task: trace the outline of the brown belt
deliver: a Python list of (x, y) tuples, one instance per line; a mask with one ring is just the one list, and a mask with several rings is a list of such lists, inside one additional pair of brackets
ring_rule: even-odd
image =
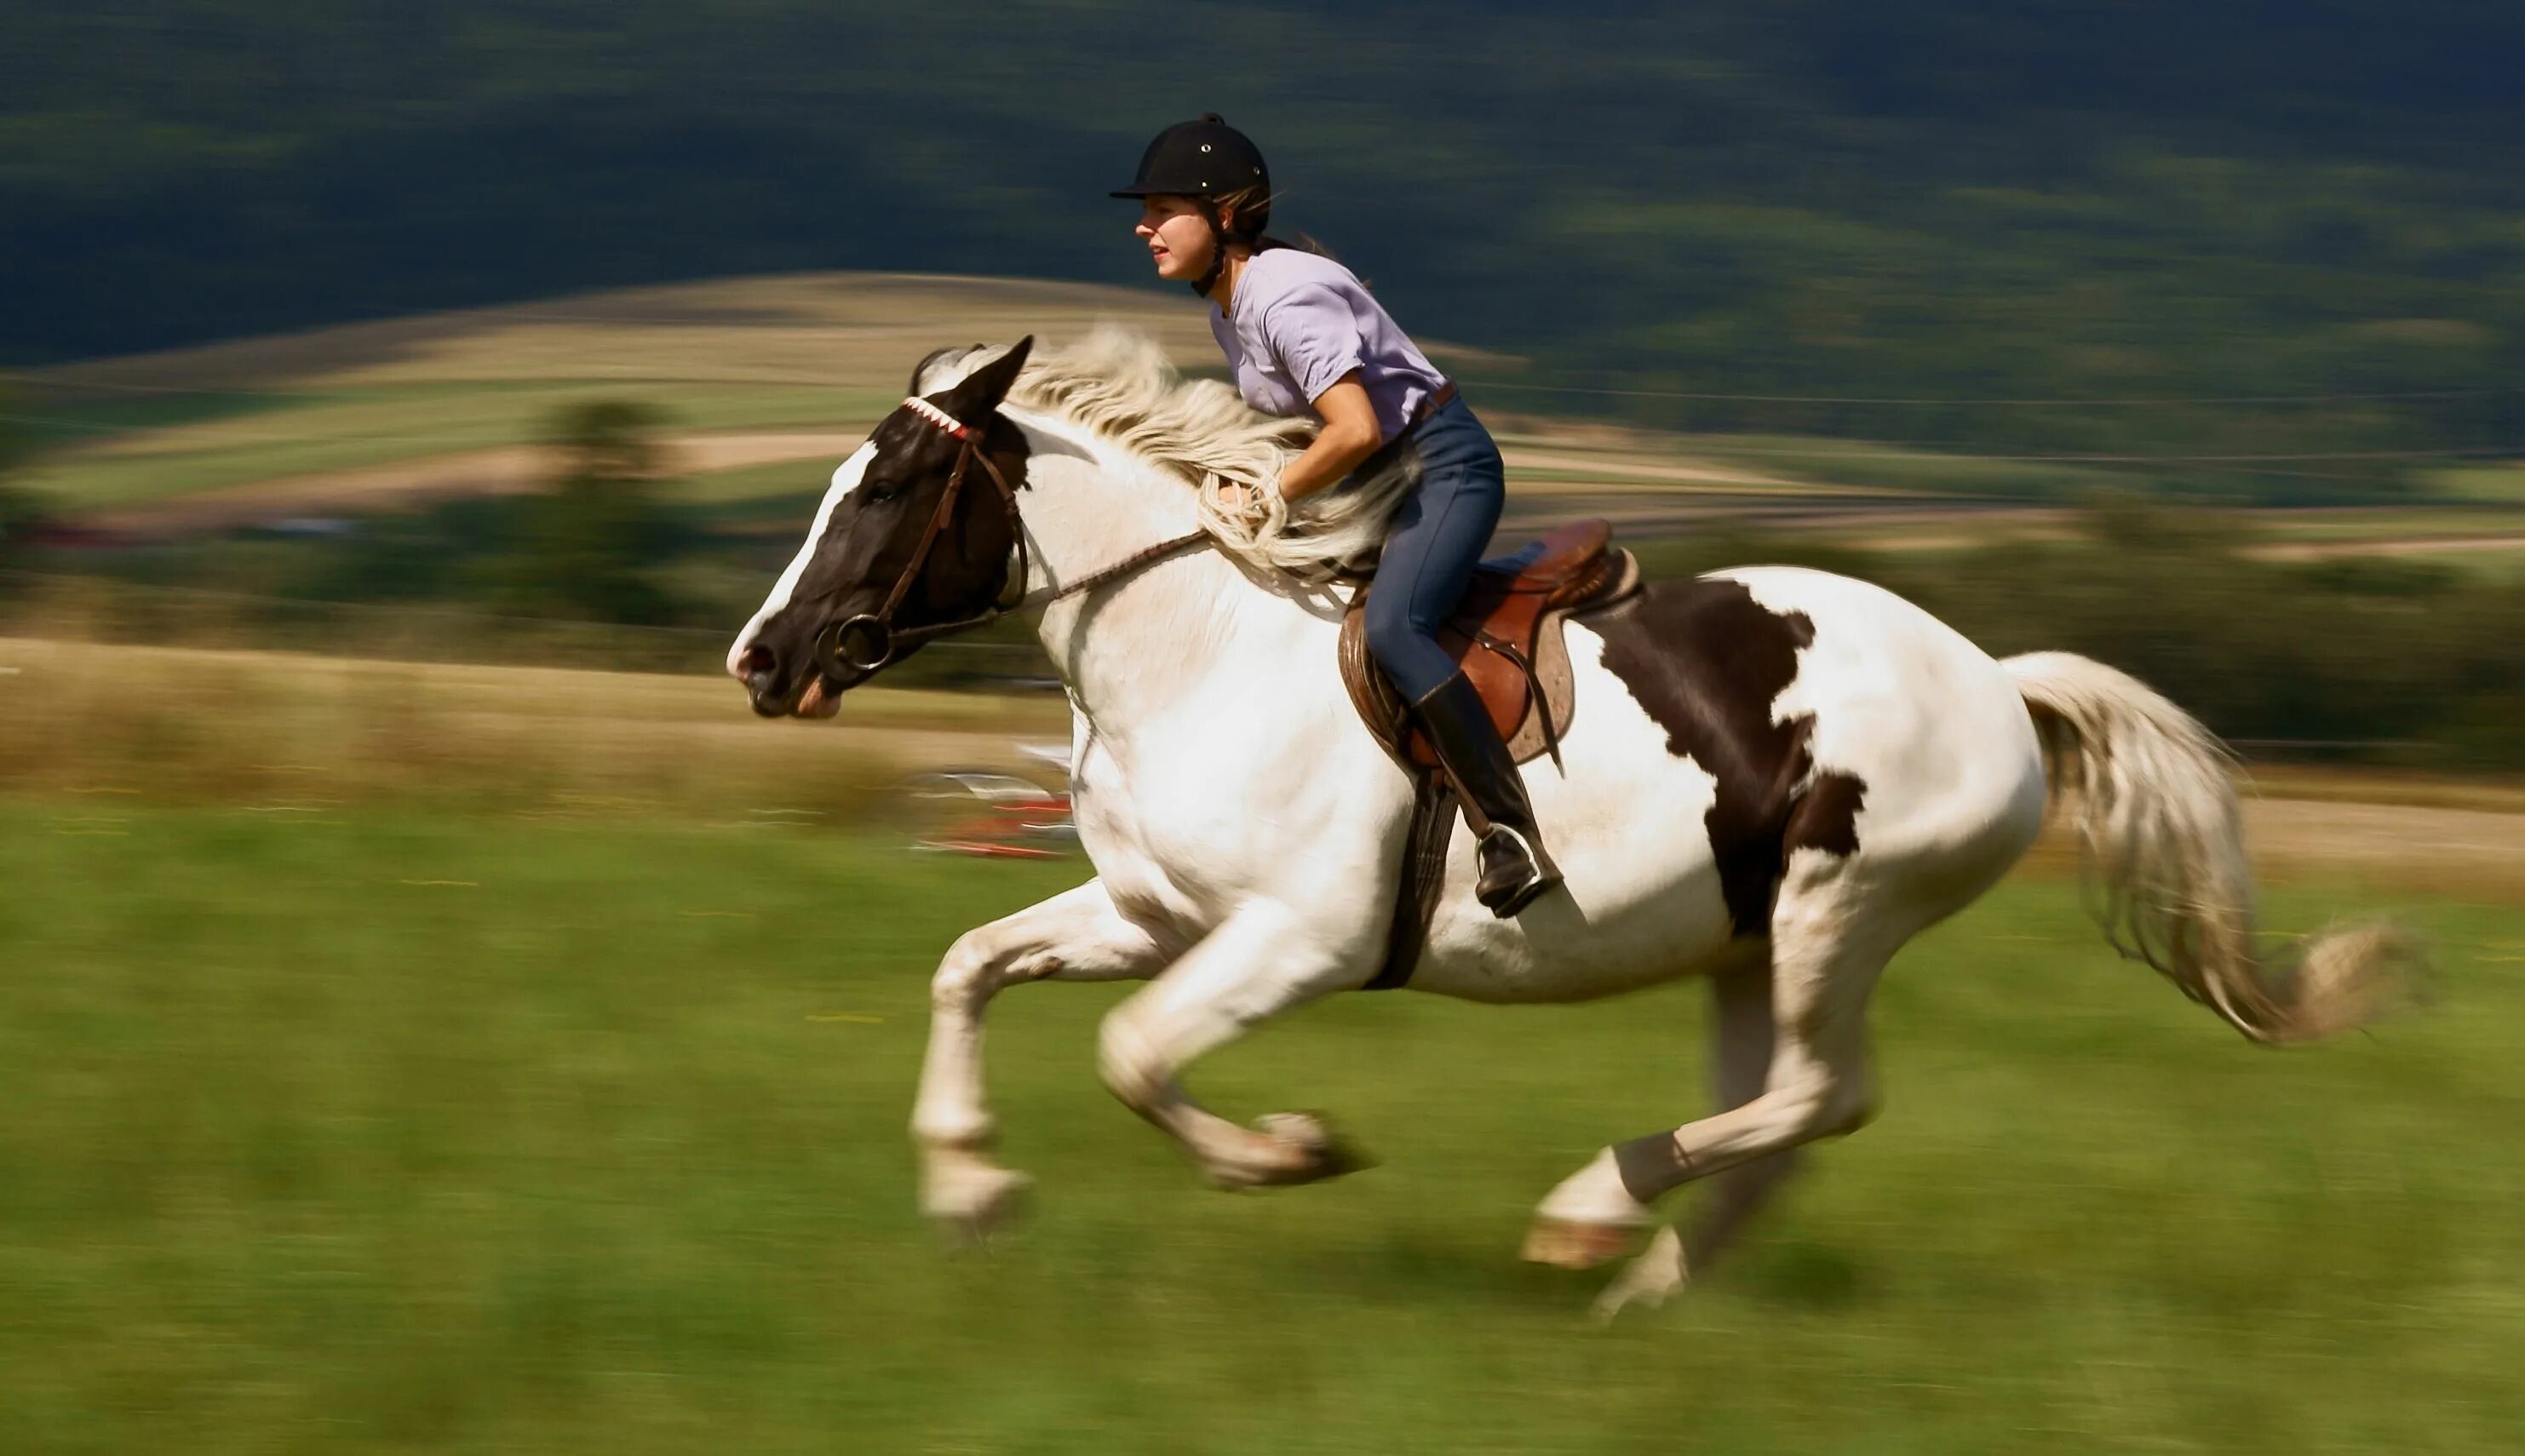
[(1450, 380), (1442, 383), (1436, 391), (1424, 398), (1405, 427), (1407, 431), (1419, 425), (1440, 410), (1458, 398), (1458, 390), (1454, 381)]
[(1408, 437), (1433, 414), (1457, 398), (1457, 387), (1452, 381), (1447, 381), (1422, 401), (1403, 427), (1381, 444), (1345, 478), (1350, 482), (1372, 478), (1392, 462), (1398, 454), (1407, 447)]

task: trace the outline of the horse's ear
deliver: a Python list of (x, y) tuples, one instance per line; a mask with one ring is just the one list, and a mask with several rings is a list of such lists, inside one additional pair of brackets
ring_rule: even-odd
[(958, 352), (957, 346), (945, 346), (927, 353), (914, 367), (907, 389), (907, 394), (916, 396), (923, 394), (922, 381), (933, 364), (949, 355)]
[(998, 359), (976, 370), (948, 391), (942, 403), (945, 409), (960, 420), (969, 425), (981, 422), (1003, 403), (1026, 361), (1033, 343), (1033, 336), (1027, 335)]

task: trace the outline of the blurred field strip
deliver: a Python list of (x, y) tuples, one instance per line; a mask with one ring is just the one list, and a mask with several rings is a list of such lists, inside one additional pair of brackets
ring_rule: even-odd
[[(999, 278), (835, 272), (708, 280), (392, 319), (60, 367), (12, 378), (12, 406), (43, 452), (25, 477), (81, 526), (145, 537), (211, 532), (299, 518), (404, 510), (457, 497), (531, 491), (551, 472), (536, 436), (554, 409), (594, 399), (636, 399), (663, 409), (675, 496), (718, 526), (790, 530), (830, 468), (893, 402), (914, 363), (938, 346), (1040, 334), (1054, 342), (1109, 320), (1151, 332), (1188, 369), (1216, 370), (1215, 352), (1198, 311), (1154, 291)], [(1870, 550), (1953, 551), (2064, 534), (2068, 515), (2048, 503), (2130, 480), (2125, 472), (2073, 460), (1979, 459), (1861, 440), (1721, 433), (1675, 434), (1538, 413), (1510, 381), (1485, 395), (1482, 377), (1513, 375), (1517, 362), (1432, 343), (1494, 426), (1510, 465), (1513, 530), (1598, 513), (1640, 536), (1744, 523)], [(2251, 511), (2255, 554), (2288, 558), (2382, 556), (2425, 560), (2475, 573), (2525, 571), (2525, 473), (2487, 464), (2430, 473), (2438, 501), (2419, 508)]]
[[(636, 398), (661, 406), (700, 455), (685, 469), (715, 470), (708, 436), (789, 425), (847, 434), (843, 454), (901, 388), (913, 364), (941, 345), (1009, 340), (1032, 330), (1057, 339), (1114, 319), (1153, 333), (1189, 364), (1214, 353), (1197, 312), (1141, 291), (1015, 280), (857, 273), (779, 275), (643, 288), (358, 324), (47, 369), (19, 380), (20, 401), (51, 447), (29, 478), (77, 513), (124, 510), (209, 491), (272, 489), (288, 510), (353, 510), (405, 504), (409, 494), (377, 491), (372, 466), (403, 463), (448, 482), (467, 477), (491, 490), (517, 476), (515, 451), (533, 445), (537, 424), (558, 405), (592, 398)], [(199, 522), (223, 525), (250, 514), (230, 509)]]
[[(1058, 697), (861, 689), (833, 722), (762, 721), (751, 716), (736, 686), (715, 676), (384, 660), (273, 652), (124, 646), (36, 638), (0, 638), (0, 785), (20, 793), (328, 807), (368, 801), (448, 801), (542, 813), (792, 814), (841, 824), (858, 818), (883, 787), (916, 770), (951, 764), (1041, 773), (1015, 745), (1066, 737), (1066, 706)], [(2525, 901), (2525, 785), (2276, 766), (2253, 772), (2247, 813), (2257, 857), (2273, 875), (2360, 873), (2386, 882)], [(2067, 844), (2050, 843), (2037, 863), (2061, 870), (2074, 860)]]
[[(110, 531), (182, 533), (268, 522), (291, 516), (355, 514), (401, 509), (462, 497), (520, 494), (540, 490), (559, 468), (550, 453), (537, 445), (516, 444), (453, 454), (391, 458), (354, 467), (270, 477), (248, 473), (241, 482), (84, 513), (83, 524)], [(795, 494), (812, 505), (832, 463), (856, 449), (877, 412), (862, 400), (852, 428), (675, 434), (660, 442), (677, 481), (667, 492), (669, 498), (700, 503), (746, 501), (773, 493), (759, 468), (779, 464), (780, 494)], [(731, 475), (746, 482), (733, 488), (722, 482)], [(520, 417), (510, 434), (531, 427)]]
[(266, 652), (120, 646), (17, 638), (1, 640), (0, 783), (13, 791), (98, 798), (244, 802), (322, 809), (370, 801), (440, 801), (540, 812), (665, 813), (721, 819), (751, 814), (849, 822), (875, 792), (910, 770), (951, 763), (1015, 769), (1027, 763), (1016, 742), (1066, 737), (1066, 706), (1057, 698), (866, 689), (852, 695), (844, 718), (822, 723), (756, 719), (733, 682), (708, 676), (396, 661)]

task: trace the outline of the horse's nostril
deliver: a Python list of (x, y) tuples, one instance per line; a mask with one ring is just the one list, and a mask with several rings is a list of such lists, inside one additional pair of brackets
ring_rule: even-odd
[(769, 674), (775, 665), (774, 655), (767, 647), (757, 644), (748, 647), (740, 655), (736, 664), (736, 673), (741, 678), (748, 679)]

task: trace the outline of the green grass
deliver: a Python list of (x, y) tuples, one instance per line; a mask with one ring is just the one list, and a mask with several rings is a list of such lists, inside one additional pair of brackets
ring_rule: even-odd
[(273, 412), (300, 409), (325, 398), (322, 393), (204, 393), (127, 394), (29, 401), (14, 398), (0, 399), (23, 442), (35, 450), (74, 450), (93, 446), (104, 440), (147, 430), (161, 430)]
[(635, 399), (661, 406), (672, 431), (732, 430), (763, 427), (844, 428), (868, 421), (892, 400), (867, 391), (778, 385), (731, 385), (559, 380), (532, 384), (503, 382), (390, 386), (341, 391), (303, 402), (185, 424), (136, 428), (38, 461), (26, 477), (72, 511), (137, 504), (229, 486), (536, 442), (552, 413), (569, 404), (598, 399)]
[(781, 461), (696, 474), (675, 481), (670, 488), (673, 499), (698, 505), (746, 510), (761, 508), (773, 501), (798, 510), (802, 523), (811, 518), (845, 452), (838, 451), (829, 459)]
[(2263, 536), (2273, 541), (2382, 540), (2414, 537), (2509, 535), (2525, 531), (2525, 510), (2473, 506), (2454, 510), (2443, 507), (2300, 512), (2285, 510), (2266, 511), (2252, 517)]
[(1824, 437), (1710, 434), (1687, 436), (1686, 451), (1712, 463), (1765, 473), (1793, 475), (1809, 483), (2033, 502), (2066, 500), (2097, 488), (2127, 483), (2123, 472), (2110, 466), (2018, 459), (1982, 459), (1866, 441)]
[(2499, 463), (2446, 469), (2432, 473), (2426, 478), (2443, 496), (2463, 501), (2513, 504), (2525, 501), (2525, 464)]
[[(987, 1257), (949, 1255), (916, 1221), (905, 1131), (932, 963), (954, 933), (1074, 880), (1080, 868), (942, 861), (806, 833), (629, 821), (570, 826), (376, 811), (296, 814), (26, 799), (0, 802), (0, 1448), (13, 1452), (261, 1451), (1517, 1453), (2439, 1452), (2506, 1450), (2525, 1422), (2525, 1090), (2513, 1074), (2525, 913), (2448, 902), (2413, 907), (2448, 958), (2442, 1007), (2332, 1048), (2259, 1053), (2095, 943), (2064, 885), (2019, 882), (1906, 952), (1879, 999), (1883, 1120), (1826, 1152), (1752, 1244), (1677, 1306), (1597, 1334), (1580, 1317), (1596, 1284), (1513, 1262), (1530, 1205), (1601, 1141), (1671, 1122), (1701, 1104), (1700, 997), (1688, 987), (1610, 1005), (1508, 1012), (1400, 995), (1340, 997), (1203, 1065), (1194, 1083), (1223, 1112), (1323, 1106), (1385, 1164), (1334, 1186), (1233, 1198), (1212, 1192), (1094, 1083), (1093, 1029), (1114, 989), (1021, 989), (998, 1006), (990, 1056), (1009, 1160), (1041, 1176), (1040, 1220)], [(2302, 927), (2337, 906), (2292, 893), (2280, 918)]]

